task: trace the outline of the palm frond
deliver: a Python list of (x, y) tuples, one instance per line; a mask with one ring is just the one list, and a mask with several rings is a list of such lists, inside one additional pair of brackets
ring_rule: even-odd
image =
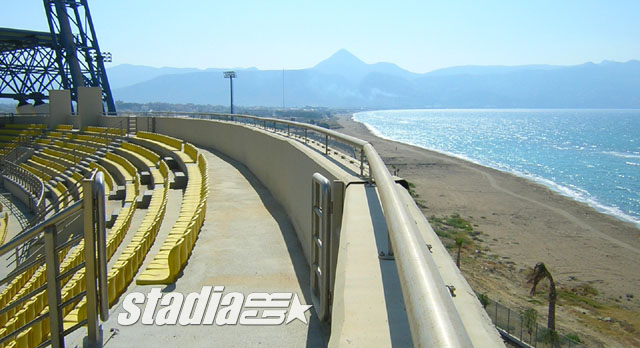
[(551, 275), (547, 269), (543, 262), (537, 263), (528, 277), (528, 283), (532, 284), (532, 288), (530, 292), (531, 296), (535, 295), (536, 288), (539, 282), (544, 279), (547, 278), (551, 280)]

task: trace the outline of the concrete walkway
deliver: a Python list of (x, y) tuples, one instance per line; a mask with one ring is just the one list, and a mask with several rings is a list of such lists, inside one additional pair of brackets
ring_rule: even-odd
[[(177, 292), (182, 294), (199, 293), (203, 286), (224, 286), (224, 294), (239, 292), (246, 296), (252, 292), (292, 292), (298, 294), (301, 304), (310, 304), (309, 288), (309, 270), (291, 223), (282, 208), (263, 185), (241, 163), (203, 149), (209, 165), (210, 190), (207, 207), (206, 219), (187, 265), (176, 283), (161, 288), (163, 293)], [(127, 293), (134, 291), (148, 294), (154, 286), (138, 286), (133, 283), (112, 309), (109, 321), (103, 324), (106, 347), (250, 347), (254, 346), (273, 347), (324, 347), (328, 339), (326, 330), (317, 320), (313, 309), (306, 312), (307, 324), (299, 320), (277, 326), (211, 325), (144, 325), (138, 322), (130, 326), (122, 326), (117, 323), (118, 314), (127, 312), (121, 306)], [(170, 228), (180, 207), (178, 202), (170, 198), (165, 219), (161, 231)], [(142, 268), (153, 258), (157, 246), (164, 240), (164, 235), (160, 233)], [(83, 346), (76, 335), (76, 340), (67, 340), (68, 346)], [(142, 312), (146, 306), (138, 305)], [(158, 305), (157, 310), (167, 307)]]

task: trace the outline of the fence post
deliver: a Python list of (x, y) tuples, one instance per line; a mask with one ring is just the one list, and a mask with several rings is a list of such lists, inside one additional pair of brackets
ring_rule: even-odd
[(82, 179), (84, 198), (83, 206), (84, 222), (84, 249), (86, 268), (85, 275), (86, 287), (88, 331), (87, 340), (87, 347), (102, 347), (102, 329), (98, 317), (98, 313), (103, 321), (108, 320), (108, 293), (106, 275), (106, 237), (104, 221), (104, 181), (102, 173), (97, 172), (89, 179)]
[(47, 289), (47, 293), (49, 308), (49, 319), (51, 338), (51, 344), (53, 348), (64, 347), (64, 340), (62, 335), (63, 325), (61, 312), (59, 306), (61, 301), (61, 297), (58, 279), (59, 265), (58, 255), (56, 251), (56, 228), (54, 224), (45, 228), (44, 234), (46, 267)]
[(524, 317), (521, 312), (520, 319), (520, 341), (523, 341), (523, 327)]
[(510, 308), (506, 307), (507, 309), (507, 326), (506, 324), (507, 333), (510, 333)]

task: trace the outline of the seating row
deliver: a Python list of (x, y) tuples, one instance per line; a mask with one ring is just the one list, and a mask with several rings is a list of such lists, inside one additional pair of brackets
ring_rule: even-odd
[[(132, 239), (109, 272), (108, 279), (110, 304), (114, 303), (133, 279), (156, 237), (165, 213), (170, 179), (168, 166), (158, 155), (141, 146), (124, 143), (121, 149), (138, 157), (149, 169), (155, 184), (148, 210), (141, 225)], [(163, 244), (161, 252), (167, 255), (169, 272), (175, 276), (184, 265), (191, 252), (204, 219), (208, 189), (206, 161), (202, 155), (198, 156), (197, 148), (186, 143), (182, 152), (182, 142), (176, 139), (181, 146), (173, 151), (180, 153), (180, 158), (190, 164), (187, 169), (188, 181), (178, 221), (172, 229), (172, 234)], [(139, 188), (139, 176), (135, 167), (124, 157), (108, 151), (101, 160), (125, 180), (127, 193), (124, 204), (107, 238), (107, 247), (109, 259), (113, 255), (130, 227), (131, 219), (135, 210), (135, 201)], [(24, 168), (41, 177), (47, 183), (55, 176), (34, 168), (35, 164), (52, 168), (70, 183), (77, 182), (82, 179), (82, 174), (65, 170), (72, 164), (77, 164), (80, 160), (64, 149), (75, 149), (84, 157), (96, 151), (96, 144), (75, 144), (53, 139), (36, 159), (32, 159), (30, 164), (21, 164)], [(46, 295), (44, 291), (4, 314), (5, 321), (0, 317), (0, 336), (24, 325), (37, 315), (48, 311)], [(44, 265), (18, 276), (0, 295), (0, 306), (3, 298), (19, 298), (44, 283)], [(33, 325), (19, 335), (6, 346), (34, 346), (46, 339), (49, 328), (48, 318)], [(84, 291), (84, 268), (60, 282), (63, 302)], [(65, 329), (86, 317), (86, 300), (81, 300), (63, 310)], [(60, 266), (61, 273), (80, 263), (83, 258), (84, 249), (82, 243), (70, 251)], [(106, 195), (118, 185), (110, 172), (97, 162), (89, 162), (87, 167), (105, 172)], [(64, 135), (69, 139), (89, 142), (92, 138)], [(61, 191), (66, 188), (59, 180), (51, 189)], [(52, 157), (60, 158), (60, 162), (54, 162)]]
[(188, 260), (204, 220), (206, 209), (206, 202), (208, 195), (208, 179), (206, 158), (201, 154), (197, 159), (197, 164), (187, 165), (188, 180), (178, 218), (151, 264), (136, 278), (136, 283), (141, 285), (158, 284), (169, 284), (174, 282), (177, 276)]
[[(162, 185), (157, 185), (152, 194), (151, 202), (143, 220), (129, 243), (109, 271), (108, 275), (109, 301), (110, 306), (116, 303), (118, 299), (130, 284), (138, 271), (151, 247), (160, 228), (166, 209), (169, 185), (169, 178), (166, 174)], [(65, 328), (71, 327), (86, 318), (86, 299), (82, 299), (78, 304), (64, 319), (64, 324)], [(167, 173), (166, 162), (160, 161), (159, 168), (165, 167), (162, 171)], [(152, 168), (150, 169), (160, 171), (160, 169)]]

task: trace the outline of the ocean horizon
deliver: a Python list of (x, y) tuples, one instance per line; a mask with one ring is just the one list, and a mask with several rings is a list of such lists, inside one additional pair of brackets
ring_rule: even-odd
[(432, 150), (529, 179), (544, 185), (556, 192), (592, 206), (597, 210), (640, 227), (640, 109), (418, 109), (414, 110), (385, 110), (360, 112), (353, 115), (353, 119), (364, 124), (376, 136)]

